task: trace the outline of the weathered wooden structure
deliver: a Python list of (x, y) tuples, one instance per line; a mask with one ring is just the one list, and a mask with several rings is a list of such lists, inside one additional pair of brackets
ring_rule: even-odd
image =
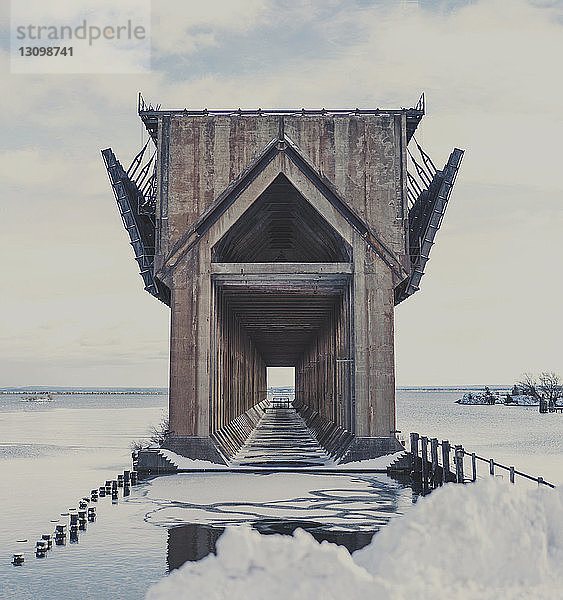
[(155, 156), (143, 165), (146, 146), (125, 172), (110, 148), (101, 152), (148, 291), (171, 307), (170, 392), (170, 449), (189, 457), (223, 462), (239, 449), (263, 413), (267, 366), (294, 366), (296, 371), (296, 406), (321, 444), (331, 455), (345, 461), (378, 456), (396, 449), (394, 387), (394, 306), (417, 290), (436, 232), (439, 228), (463, 153), (455, 149), (443, 170), (437, 170), (417, 143), (418, 160), (407, 148), (424, 111), (423, 97), (415, 108), (394, 110), (244, 110), (222, 111), (166, 110), (146, 105), (140, 96), (139, 113), (156, 147)]
[[(437, 487), (449, 482), (461, 483), (476, 482), (479, 476), (477, 467), (478, 463), (486, 464), (488, 475), (502, 477), (503, 470), (509, 477), (509, 481), (514, 484), (517, 477), (551, 488), (557, 487), (542, 477), (535, 477), (518, 470), (513, 466), (507, 466), (493, 460), (482, 457), (473, 452), (467, 452), (462, 445), (453, 445), (447, 440), (440, 441), (436, 438), (430, 438), (414, 433), (410, 433), (410, 451), (402, 456), (387, 469), (388, 474), (399, 476), (408, 474), (411, 482), (420, 493), (427, 494)], [(470, 461), (470, 475), (466, 476), (465, 459)]]

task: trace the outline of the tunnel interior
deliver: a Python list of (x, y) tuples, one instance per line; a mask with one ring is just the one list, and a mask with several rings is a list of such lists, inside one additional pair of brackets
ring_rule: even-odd
[(212, 435), (267, 397), (266, 367), (295, 367), (295, 403), (313, 408), (333, 423), (353, 432), (353, 371), (351, 367), (352, 329), (352, 254), (350, 246), (300, 194), (284, 175), (280, 174), (266, 190), (212, 248), (212, 260), (217, 265), (212, 275), (213, 300), (212, 321), (212, 360), (216, 361), (211, 370)]
[(297, 282), (292, 286), (285, 280), (285, 289), (272, 291), (255, 284), (251, 286), (229, 282), (224, 278), (215, 282), (215, 316), (214, 339), (216, 349), (213, 353), (218, 363), (213, 371), (212, 393), (214, 428), (219, 429), (267, 397), (266, 368), (274, 366), (295, 367), (295, 399), (317, 410), (327, 418), (348, 430), (352, 430), (352, 373), (350, 357), (351, 342), (350, 319), (350, 287), (348, 277), (343, 276), (322, 282)]

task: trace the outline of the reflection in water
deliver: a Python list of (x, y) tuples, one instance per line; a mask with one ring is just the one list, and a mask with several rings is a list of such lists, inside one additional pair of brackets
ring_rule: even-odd
[[(167, 558), (168, 572), (172, 571), (188, 561), (198, 561), (211, 553), (216, 554), (216, 542), (224, 531), (225, 527), (197, 524), (189, 524), (168, 528)], [(251, 524), (254, 529), (265, 535), (274, 534), (292, 535), (295, 530), (299, 528), (306, 530), (319, 542), (326, 541), (344, 546), (351, 553), (369, 544), (376, 531), (341, 531), (329, 530), (321, 523), (310, 521), (271, 519), (261, 519)]]
[(318, 542), (326, 541), (343, 546), (351, 553), (362, 548), (370, 543), (373, 536), (377, 530), (369, 531), (339, 531), (326, 528), (326, 524), (310, 521), (303, 521), (295, 520), (287, 521), (276, 519), (266, 519), (254, 522), (251, 526), (263, 534), (277, 534), (292, 535), (295, 530), (299, 528), (303, 529), (310, 533)]
[[(417, 498), (416, 493), (402, 482), (397, 485), (386, 476), (377, 474), (352, 474), (329, 476), (284, 473), (266, 476), (231, 474), (210, 475), (202, 474), (177, 475), (172, 478), (157, 480), (142, 499), (153, 504), (154, 509), (146, 513), (145, 521), (166, 528), (168, 533), (167, 555), (168, 571), (174, 570), (187, 561), (197, 561), (216, 551), (217, 541), (227, 526), (249, 526), (264, 535), (275, 534), (292, 535), (297, 528), (307, 531), (319, 542), (326, 541), (343, 546), (351, 553), (368, 545), (375, 533)], [(295, 497), (278, 498), (280, 484), (297, 492)], [(184, 500), (184, 485), (189, 484), (190, 494), (194, 501)], [(218, 497), (214, 491), (219, 486), (223, 493)]]
[(205, 557), (210, 553), (216, 553), (216, 542), (225, 529), (221, 527), (213, 527), (208, 525), (190, 524), (179, 526), (168, 529), (167, 556), (168, 571), (171, 571), (179, 567), (187, 561), (197, 561)]

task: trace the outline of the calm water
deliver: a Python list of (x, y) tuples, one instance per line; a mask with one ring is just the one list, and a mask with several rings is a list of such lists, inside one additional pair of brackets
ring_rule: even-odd
[[(141, 598), (149, 585), (186, 560), (196, 560), (204, 556), (215, 543), (225, 526), (245, 524), (265, 533), (290, 533), (297, 526), (302, 526), (318, 539), (337, 541), (352, 550), (367, 544), (374, 532), (390, 518), (406, 511), (412, 501), (412, 492), (384, 476), (320, 476), (203, 474), (161, 477), (132, 488), (131, 496), (114, 506), (108, 498), (97, 503), (98, 517), (79, 537), (77, 542), (54, 548), (45, 559), (35, 559), (32, 551), (41, 534), (53, 532), (56, 519), (69, 520), (60, 514), (77, 505), (77, 500), (130, 466), (129, 441), (145, 437), (148, 427), (159, 422), (166, 406), (166, 395), (117, 395), (57, 395), (51, 403), (22, 402), (20, 396), (0, 396), (0, 458), (2, 485), (0, 489), (0, 598)], [(460, 392), (398, 392), (399, 427), (407, 437), (410, 430), (464, 444), (466, 448), (554, 481), (563, 480), (561, 469), (563, 415), (539, 415), (538, 409), (497, 406), (461, 406), (454, 403)], [(26, 564), (15, 568), (10, 563), (13, 552), (26, 553)]]
[(462, 396), (462, 392), (448, 391), (439, 392), (399, 391), (397, 399), (397, 411), (398, 427), (407, 439), (410, 432), (448, 440), (453, 444), (462, 444), (466, 450), (487, 458), (493, 458), (502, 464), (515, 467), (531, 475), (540, 476), (553, 483), (563, 483), (563, 413), (540, 414), (537, 407), (518, 407), (499, 405), (461, 405), (454, 402)]
[[(56, 395), (51, 403), (22, 402), (26, 396), (0, 395), (0, 464), (2, 483), (0, 490), (1, 517), (0, 522), (0, 598), (79, 598), (100, 598), (121, 597), (116, 588), (130, 589), (129, 597), (142, 597), (149, 581), (156, 581), (166, 568), (166, 559), (163, 553), (152, 561), (134, 560), (142, 552), (135, 535), (142, 528), (147, 540), (166, 546), (166, 533), (144, 523), (142, 509), (134, 506), (113, 506), (109, 503), (98, 503), (99, 518), (80, 539), (79, 543), (56, 549), (43, 560), (33, 558), (32, 551), (41, 534), (53, 532), (56, 519), (69, 520), (59, 514), (71, 507), (76, 507), (78, 499), (128, 467), (130, 460), (129, 442), (146, 436), (148, 426), (159, 422), (167, 403), (166, 395)], [(9, 564), (13, 552), (26, 552), (26, 564), (20, 569)], [(96, 564), (95, 584), (88, 574)], [(15, 542), (26, 538), (28, 542)]]

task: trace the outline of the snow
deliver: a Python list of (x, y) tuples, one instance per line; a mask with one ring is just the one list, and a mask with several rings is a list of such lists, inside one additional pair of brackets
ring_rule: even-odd
[(406, 451), (400, 451), (393, 454), (385, 455), (377, 458), (341, 464), (336, 467), (331, 467), (331, 470), (335, 468), (339, 471), (347, 471), (361, 469), (386, 469), (397, 460), (405, 455)]
[(252, 474), (248, 473), (220, 473), (202, 474), (195, 477), (190, 474), (180, 474), (169, 477), (160, 477), (153, 480), (147, 491), (147, 497), (152, 500), (165, 500), (171, 502), (184, 502), (188, 499), (192, 505), (209, 505), (222, 502), (239, 503), (266, 503), (307, 497), (311, 491), (339, 489), (365, 494), (366, 484), (362, 479), (348, 476), (295, 473)]
[(177, 467), (180, 469), (207, 470), (205, 469), (222, 470), (228, 470), (229, 466), (214, 463), (210, 461), (200, 460), (194, 460), (177, 454), (169, 450), (164, 449), (160, 449), (160, 454), (172, 462)]
[(498, 394), (494, 393), (487, 394), (483, 392), (470, 392), (465, 394), (456, 402), (460, 404), (475, 405), (502, 403), (502, 400)]
[(512, 401), (506, 404), (515, 404), (521, 406), (538, 406), (539, 403), (537, 399), (531, 396), (525, 395), (515, 395), (511, 397)]
[(503, 404), (517, 406), (538, 406), (538, 400), (532, 396), (524, 395), (516, 395), (510, 396), (511, 401), (507, 402), (505, 393), (501, 396), (497, 393), (492, 393), (488, 396), (483, 392), (473, 392), (464, 394), (462, 398), (456, 401), (457, 403), (465, 405), (488, 405), (494, 400), (493, 404)]
[[(322, 465), (314, 467), (316, 470), (331, 469), (329, 470), (347, 471), (359, 469), (375, 469), (384, 470), (396, 460), (405, 454), (403, 450), (396, 453), (383, 456), (378, 458), (361, 461), (347, 463), (339, 465)], [(180, 469), (193, 470), (229, 470), (233, 468), (231, 466), (218, 464), (203, 460), (195, 460), (187, 458), (165, 449), (161, 449), (160, 454), (169, 460)], [(258, 467), (254, 467), (248, 470), (254, 470)], [(244, 468), (237, 467), (237, 469), (244, 470)], [(306, 472), (307, 467), (301, 469)]]
[(171, 477), (159, 477), (153, 480), (147, 491), (148, 498), (152, 500), (166, 500), (172, 502), (181, 502), (189, 498), (190, 504), (207, 505), (222, 502), (239, 502), (260, 503), (301, 498), (308, 495), (311, 490), (331, 489), (335, 487), (363, 491), (366, 486), (359, 480), (352, 480), (349, 476), (343, 477), (338, 476), (291, 473), (259, 475), (250, 473), (225, 474), (221, 473), (210, 473), (195, 477), (188, 473), (180, 473)]
[[(381, 577), (397, 586), (404, 596), (417, 591), (420, 597), (472, 599), (515, 598), (554, 598), (554, 592), (563, 585), (563, 490), (554, 491), (547, 488), (528, 490), (488, 477), (474, 486), (451, 484), (425, 498), (405, 518), (395, 519), (375, 537), (371, 546), (354, 554), (355, 562), (368, 569), (376, 578)], [(404, 579), (406, 571), (410, 577)]]
[(229, 472), (181, 474), (156, 478), (147, 487), (143, 498), (154, 506), (146, 515), (145, 520), (154, 525), (168, 527), (186, 523), (210, 525), (216, 527), (254, 523), (266, 519), (315, 521), (327, 530), (352, 531), (373, 531), (398, 515), (412, 508), (412, 493), (385, 475), (345, 473), (334, 474), (292, 473), (264, 473), (260, 474)]
[(523, 489), (491, 477), (475, 484), (462, 485), (448, 484), (422, 499), (404, 516), (394, 519), (376, 535), (370, 545), (350, 556), (345, 549), (325, 542), (319, 544), (308, 534), (299, 530), (292, 536), (264, 536), (245, 527), (228, 528), (218, 542), (218, 553), (195, 563), (188, 562), (149, 589), (145, 600), (202, 600), (307, 599), (319, 597), (329, 600), (382, 599), (405, 600), (415, 597), (427, 597), (433, 600), (529, 600), (553, 600), (563, 587), (563, 489)]
[(151, 588), (146, 595), (146, 600), (184, 599), (243, 600), (264, 599), (273, 600), (331, 598), (349, 599), (373, 596), (373, 578), (362, 568), (356, 565), (349, 554), (344, 548), (323, 542), (319, 544), (308, 534), (298, 529), (293, 537), (274, 535), (265, 536), (245, 528), (228, 529), (217, 543), (218, 557), (211, 555), (197, 563), (187, 563)]

